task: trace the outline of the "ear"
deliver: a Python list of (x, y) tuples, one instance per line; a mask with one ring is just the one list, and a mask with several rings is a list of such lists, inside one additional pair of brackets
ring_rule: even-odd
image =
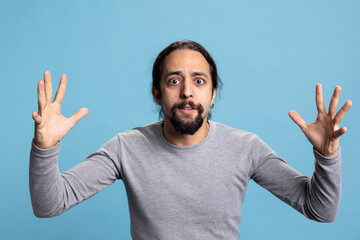
[(156, 103), (159, 105), (161, 105), (161, 93), (154, 87), (152, 87), (152, 94)]
[(211, 105), (213, 105), (215, 100), (216, 95), (218, 88), (219, 87), (217, 87), (213, 90), (212, 95)]

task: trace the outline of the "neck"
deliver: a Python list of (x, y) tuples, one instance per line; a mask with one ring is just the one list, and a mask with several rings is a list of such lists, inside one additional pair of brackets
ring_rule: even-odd
[(163, 131), (164, 137), (171, 143), (177, 146), (191, 146), (199, 143), (206, 138), (210, 128), (210, 126), (207, 120), (207, 118), (205, 118), (202, 125), (193, 135), (187, 134), (182, 134), (176, 131), (175, 130), (170, 121), (164, 115), (164, 119), (163, 124), (164, 122)]

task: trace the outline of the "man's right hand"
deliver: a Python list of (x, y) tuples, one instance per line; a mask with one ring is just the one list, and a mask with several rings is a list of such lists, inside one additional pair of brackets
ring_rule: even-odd
[(40, 80), (38, 83), (38, 112), (33, 112), (32, 117), (35, 122), (35, 143), (39, 148), (46, 149), (50, 148), (56, 145), (56, 143), (66, 136), (66, 135), (75, 124), (81, 119), (88, 114), (88, 109), (84, 108), (78, 110), (72, 117), (68, 118), (64, 117), (61, 113), (61, 103), (65, 94), (67, 78), (66, 74), (62, 74), (60, 82), (55, 98), (53, 102), (51, 102), (52, 98), (52, 88), (50, 72), (45, 70), (44, 75), (44, 80)]

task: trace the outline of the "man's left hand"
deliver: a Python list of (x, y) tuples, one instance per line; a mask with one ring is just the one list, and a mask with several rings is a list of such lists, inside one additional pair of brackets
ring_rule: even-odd
[(326, 112), (323, 97), (322, 88), (321, 84), (316, 84), (316, 102), (318, 113), (316, 121), (308, 125), (296, 111), (292, 110), (289, 113), (290, 118), (299, 126), (304, 133), (307, 138), (317, 151), (318, 151), (323, 155), (329, 157), (336, 155), (339, 150), (339, 137), (347, 131), (347, 128), (343, 126), (344, 127), (339, 128), (341, 121), (348, 110), (351, 107), (352, 103), (350, 100), (346, 101), (340, 110), (336, 113), (339, 98), (341, 90), (340, 86), (335, 87), (333, 95), (330, 102), (328, 113)]

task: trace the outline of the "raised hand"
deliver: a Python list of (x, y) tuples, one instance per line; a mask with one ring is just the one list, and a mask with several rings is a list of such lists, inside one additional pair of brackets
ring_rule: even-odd
[(35, 144), (40, 148), (46, 149), (55, 146), (57, 142), (64, 138), (73, 126), (81, 119), (88, 114), (88, 109), (84, 108), (77, 111), (72, 117), (68, 118), (64, 117), (61, 113), (61, 103), (63, 99), (65, 93), (67, 80), (67, 76), (64, 74), (62, 74), (58, 89), (55, 98), (53, 102), (51, 102), (52, 98), (52, 88), (50, 72), (46, 71), (44, 73), (44, 80), (40, 80), (38, 83), (38, 112), (33, 112), (32, 117), (35, 122)]
[(333, 95), (330, 102), (328, 113), (326, 112), (323, 97), (322, 88), (321, 84), (316, 84), (316, 102), (318, 113), (316, 120), (312, 124), (307, 124), (297, 112), (293, 110), (288, 113), (290, 117), (301, 129), (304, 133), (307, 138), (314, 147), (318, 151), (325, 156), (334, 156), (338, 152), (339, 148), (339, 137), (347, 131), (346, 127), (339, 128), (341, 121), (348, 110), (351, 107), (352, 103), (350, 100), (346, 101), (340, 110), (336, 113), (339, 98), (341, 90), (340, 86), (335, 87)]

